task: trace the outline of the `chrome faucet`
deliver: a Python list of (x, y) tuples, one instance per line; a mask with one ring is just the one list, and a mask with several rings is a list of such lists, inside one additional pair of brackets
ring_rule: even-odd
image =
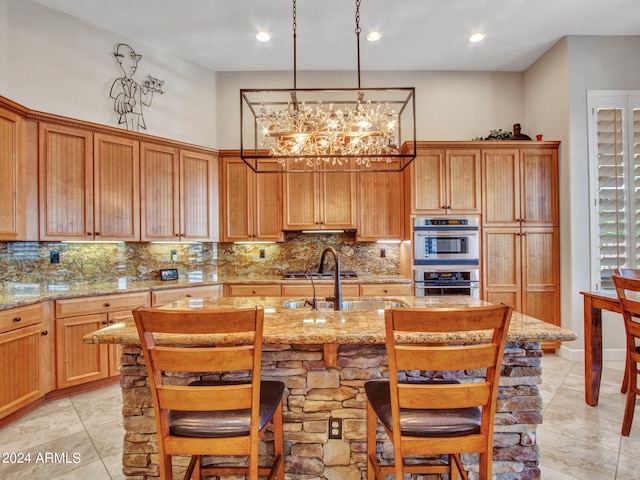
[[(334, 258), (335, 265), (334, 280), (334, 294), (333, 298), (334, 306), (334, 310), (342, 310), (342, 296), (340, 278), (340, 259), (339, 254), (334, 247), (328, 246), (323, 251), (321, 256), (320, 263), (318, 270), (318, 274), (324, 274), (324, 269), (325, 257), (327, 253), (331, 253)], [(328, 297), (327, 300), (331, 300)]]

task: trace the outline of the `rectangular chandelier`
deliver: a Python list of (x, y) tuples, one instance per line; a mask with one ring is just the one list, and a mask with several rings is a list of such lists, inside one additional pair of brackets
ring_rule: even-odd
[(276, 89), (240, 89), (241, 111), (241, 158), (255, 173), (274, 172), (274, 158), (280, 165), (278, 172), (350, 171), (355, 172), (402, 171), (416, 156), (415, 87), (401, 88)]

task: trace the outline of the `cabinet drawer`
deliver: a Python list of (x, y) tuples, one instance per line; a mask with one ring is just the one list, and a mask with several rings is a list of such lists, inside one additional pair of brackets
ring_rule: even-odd
[(40, 322), (42, 317), (41, 308), (40, 303), (28, 306), (15, 308), (0, 312), (0, 332), (11, 330), (16, 328), (20, 328)]
[(131, 309), (140, 306), (150, 306), (150, 297), (148, 292), (140, 292), (138, 293), (120, 294), (59, 300), (55, 302), (55, 314), (56, 318), (60, 318), (97, 313), (105, 313), (122, 310)]
[(281, 290), (280, 285), (229, 285), (229, 296), (244, 296), (248, 297), (255, 296), (281, 296)]
[(398, 295), (412, 295), (411, 290), (411, 284), (408, 283), (404, 284), (360, 284), (360, 295), (363, 296)]
[(209, 286), (190, 287), (156, 291), (151, 292), (151, 300), (153, 306), (163, 305), (169, 303), (185, 298), (196, 297), (218, 297), (222, 295), (221, 285), (211, 285)]
[[(282, 297), (313, 297), (313, 285), (307, 284), (298, 285), (282, 285)], [(334, 285), (321, 284), (315, 286), (316, 297), (320, 297), (333, 296), (334, 292)], [(359, 293), (358, 286), (357, 284), (353, 284), (349, 285), (342, 285), (342, 293), (343, 297), (357, 297)]]

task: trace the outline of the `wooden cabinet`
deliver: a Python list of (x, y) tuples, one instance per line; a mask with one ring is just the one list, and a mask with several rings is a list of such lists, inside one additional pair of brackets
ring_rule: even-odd
[(94, 238), (106, 241), (140, 241), (140, 236), (139, 141), (102, 134), (94, 134)]
[(32, 180), (37, 177), (37, 123), (23, 119), (19, 114), (0, 107), (0, 172), (2, 172), (2, 189), (0, 189), (0, 241), (38, 240), (38, 231), (37, 216), (32, 213), (37, 211), (37, 183)]
[(218, 297), (222, 296), (222, 285), (208, 285), (206, 286), (188, 287), (151, 291), (151, 302), (152, 306), (159, 306), (186, 298), (207, 297)]
[(41, 123), (39, 136), (40, 150), (40, 240), (79, 240), (140, 241), (139, 192), (139, 149), (137, 141), (107, 135), (95, 134), (83, 129)]
[[(239, 153), (233, 152), (220, 152), (221, 172), (221, 195), (222, 241), (228, 242), (247, 241), (264, 241), (279, 242), (284, 241), (284, 234), (282, 230), (282, 185), (283, 173), (265, 173), (255, 174), (239, 157)], [(270, 162), (264, 161), (260, 164), (266, 169), (271, 169), (275, 172), (282, 169), (277, 159)]]
[(411, 283), (403, 283), (381, 284), (375, 284), (360, 284), (360, 296), (379, 296), (392, 295), (411, 296), (413, 295)]
[(93, 132), (77, 128), (41, 123), (39, 132), (40, 210), (40, 240), (92, 240), (94, 236), (93, 201)]
[(224, 296), (226, 296), (262, 297), (263, 296), (267, 297), (272, 296), (281, 296), (281, 286), (278, 284), (256, 284), (252, 285), (244, 284), (240, 285), (232, 284), (224, 285)]
[(216, 158), (211, 154), (179, 149), (175, 147), (141, 143), (140, 169), (141, 219), (142, 241), (216, 241), (218, 236), (217, 191), (217, 169)]
[(483, 228), (483, 280), (482, 285), (483, 299), (492, 303), (505, 303), (514, 306), (516, 310), (556, 325), (560, 325), (559, 270), (559, 237), (557, 227), (529, 227), (523, 230), (519, 227), (501, 228)]
[[(342, 229), (352, 230), (356, 228), (356, 172), (330, 172), (338, 168), (330, 165), (323, 166), (325, 173), (284, 173), (283, 220), (283, 230), (321, 230)], [(304, 172), (305, 166), (297, 166), (292, 159), (288, 170), (299, 169)]]
[[(288, 284), (282, 285), (282, 297), (313, 297), (314, 293), (313, 285), (305, 283), (306, 284)], [(334, 295), (334, 285), (325, 283), (319, 284), (316, 283), (315, 288), (316, 297), (321, 298)], [(341, 286), (343, 298), (350, 297), (359, 297), (359, 289), (357, 284), (346, 284), (342, 283)]]
[(0, 363), (3, 369), (0, 385), (0, 420), (42, 398), (53, 388), (53, 378), (49, 369), (54, 349), (53, 341), (54, 336), (46, 319), (42, 312), (41, 304), (15, 308), (0, 312)]
[(369, 172), (357, 173), (357, 193), (358, 219), (356, 241), (374, 241), (387, 239), (402, 240), (404, 235), (404, 218), (403, 177), (401, 173), (397, 171), (397, 161), (387, 164), (382, 164), (378, 167), (387, 166), (390, 170), (395, 169), (394, 171), (384, 172)]
[(558, 226), (558, 165), (557, 148), (519, 147), (521, 148), (496, 148), (484, 149), (482, 153), (482, 181), (483, 208), (482, 225), (487, 226), (513, 226), (519, 224), (526, 226)]
[(559, 142), (504, 142), (499, 143), (482, 150), (483, 248), (482, 263), (483, 267), (482, 298), (492, 303), (501, 302), (513, 305), (518, 311), (554, 324), (560, 325), (559, 241), (558, 222), (558, 161), (557, 150)]
[(419, 142), (416, 159), (410, 165), (407, 177), (409, 184), (407, 191), (411, 214), (426, 214), (430, 215), (455, 214), (479, 214), (481, 207), (481, 193), (480, 178), (481, 174), (480, 149), (475, 145), (463, 148), (455, 148), (452, 144), (449, 149), (437, 143)]
[(127, 318), (131, 318), (131, 309), (140, 306), (149, 306), (149, 292), (132, 293), (68, 299), (55, 301), (56, 356), (57, 388), (65, 388), (103, 379), (118, 374), (119, 351), (105, 344), (85, 344), (82, 338), (90, 333)]

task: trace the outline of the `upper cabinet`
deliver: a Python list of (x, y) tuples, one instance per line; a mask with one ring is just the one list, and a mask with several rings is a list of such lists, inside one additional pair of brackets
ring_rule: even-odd
[(476, 146), (465, 148), (439, 148), (438, 144), (429, 145), (425, 142), (419, 142), (417, 156), (409, 167), (408, 179), (411, 188), (407, 188), (407, 196), (410, 207), (410, 214), (426, 214), (431, 215), (456, 214), (479, 214), (481, 209), (480, 182), (480, 149)]
[(485, 148), (482, 153), (482, 164), (483, 226), (558, 226), (558, 164), (557, 147), (540, 148), (534, 146), (523, 146), (519, 148)]
[(394, 240), (402, 240), (404, 219), (402, 214), (404, 202), (403, 195), (403, 177), (401, 172), (397, 171), (397, 161), (387, 164), (382, 164), (376, 167), (379, 168), (384, 165), (389, 167), (390, 172), (367, 172), (357, 173), (357, 190), (358, 220), (356, 240), (361, 241)]
[(217, 158), (210, 154), (192, 151), (161, 145), (141, 143), (140, 167), (141, 219), (142, 241), (216, 241), (218, 236), (217, 195)]
[[(306, 173), (304, 164), (299, 166), (301, 173), (284, 173), (283, 224), (283, 230), (329, 230), (333, 229), (346, 230), (356, 229), (356, 172), (330, 172), (338, 168), (327, 163), (323, 168), (326, 173)], [(289, 160), (291, 164), (288, 169), (295, 169), (296, 165), (293, 160)]]
[(2, 172), (2, 189), (0, 189), (0, 240), (5, 241), (28, 240), (37, 240), (38, 231), (37, 216), (31, 214), (37, 210), (37, 183), (31, 180), (37, 176), (37, 123), (26, 120), (20, 115), (0, 106), (0, 172)]
[(222, 227), (221, 240), (226, 242), (249, 241), (270, 241), (280, 242), (284, 240), (284, 235), (282, 231), (282, 187), (283, 173), (275, 173), (282, 168), (276, 159), (268, 163), (263, 160), (263, 167), (273, 169), (274, 173), (262, 173), (257, 174), (250, 169), (239, 156), (239, 152), (220, 152), (221, 184), (221, 211)]
[(40, 240), (81, 240), (140, 241), (139, 218), (139, 149), (137, 141), (108, 135), (96, 134), (84, 129), (41, 123), (39, 136), (40, 148)]

